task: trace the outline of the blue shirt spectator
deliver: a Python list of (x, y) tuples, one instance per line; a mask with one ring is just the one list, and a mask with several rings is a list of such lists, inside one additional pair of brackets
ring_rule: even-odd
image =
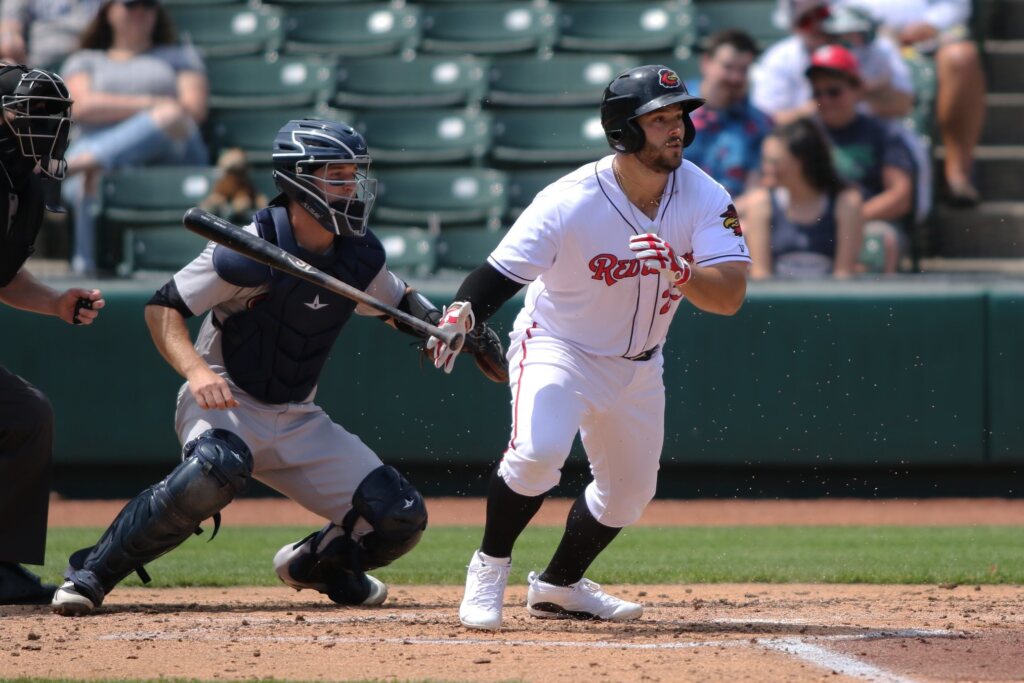
[(698, 166), (725, 187), (733, 196), (737, 196), (756, 183), (763, 140), (773, 126), (769, 117), (754, 107), (748, 98), (748, 71), (756, 56), (756, 43), (749, 35), (737, 30), (725, 30), (710, 37), (701, 60), (701, 78), (686, 84), (688, 89), (706, 99), (705, 105), (691, 113), (691, 120), (699, 134), (685, 153), (686, 158)]

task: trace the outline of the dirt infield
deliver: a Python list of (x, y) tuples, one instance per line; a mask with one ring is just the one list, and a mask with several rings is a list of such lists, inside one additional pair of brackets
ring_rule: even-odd
[[(219, 589), (172, 589), (119, 588), (110, 595), (102, 610), (88, 618), (65, 620), (37, 607), (0, 607), (0, 678), (27, 676), (84, 679), (156, 678), (336, 680), (356, 679), (458, 681), (766, 681), (862, 680), (883, 681), (1024, 680), (1024, 586), (983, 586), (758, 585), (622, 586), (609, 589), (646, 604), (645, 616), (629, 625), (535, 620), (524, 612), (525, 587), (513, 585), (506, 596), (506, 627), (496, 634), (466, 631), (457, 622), (458, 587), (393, 587), (385, 605), (371, 609), (337, 608), (317, 594), (281, 588)], [(644, 518), (646, 524), (843, 524), (1024, 524), (1022, 501), (736, 502), (657, 502)], [(225, 523), (319, 524), (286, 501), (242, 501), (225, 510)], [(50, 525), (104, 525), (110, 520), (119, 504), (53, 502)], [(429, 501), (433, 524), (480, 522), (481, 501)], [(537, 522), (558, 524), (564, 519), (567, 501), (549, 501)]]

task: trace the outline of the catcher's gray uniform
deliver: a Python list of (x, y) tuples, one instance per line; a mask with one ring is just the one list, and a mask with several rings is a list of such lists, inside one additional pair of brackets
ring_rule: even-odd
[[(222, 332), (214, 323), (245, 309), (266, 294), (269, 285), (247, 288), (228, 283), (218, 274), (213, 262), (214, 245), (211, 245), (172, 278), (182, 301), (193, 314), (200, 315), (209, 311), (196, 340), (195, 348), (212, 369), (227, 380), (240, 406), (223, 410), (203, 410), (198, 405), (185, 383), (178, 394), (175, 428), (181, 443), (185, 444), (209, 428), (225, 428), (237, 434), (251, 450), (254, 463), (253, 476), (320, 516), (339, 524), (350, 509), (353, 492), (366, 475), (381, 465), (381, 460), (360, 439), (337, 424), (313, 401), (316, 389), (303, 401), (280, 404), (269, 404), (254, 398), (236, 385), (225, 368), (221, 346)], [(384, 266), (365, 291), (383, 302), (396, 305), (404, 295), (405, 285)], [(314, 311), (328, 306), (315, 296), (305, 305)], [(380, 315), (373, 309), (358, 304), (355, 312), (366, 315)], [(256, 232), (251, 224), (246, 231)]]

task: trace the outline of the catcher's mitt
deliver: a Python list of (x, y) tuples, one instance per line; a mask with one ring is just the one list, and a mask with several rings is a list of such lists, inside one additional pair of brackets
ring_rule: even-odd
[(499, 336), (495, 331), (484, 323), (480, 323), (466, 335), (463, 351), (472, 355), (476, 364), (482, 373), (489, 379), (498, 383), (507, 383), (509, 379), (507, 361), (505, 351)]

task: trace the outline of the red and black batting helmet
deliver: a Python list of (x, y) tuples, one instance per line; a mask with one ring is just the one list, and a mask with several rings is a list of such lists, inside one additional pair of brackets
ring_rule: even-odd
[(672, 104), (681, 103), (683, 108), (685, 129), (683, 147), (690, 146), (695, 136), (695, 130), (689, 116), (691, 112), (704, 104), (705, 100), (690, 94), (682, 81), (674, 70), (664, 65), (645, 65), (633, 68), (621, 74), (610, 83), (605, 90), (601, 105), (601, 122), (610, 146), (619, 152), (630, 153), (639, 151), (644, 145), (645, 138), (642, 128), (634, 122), (637, 117)]

